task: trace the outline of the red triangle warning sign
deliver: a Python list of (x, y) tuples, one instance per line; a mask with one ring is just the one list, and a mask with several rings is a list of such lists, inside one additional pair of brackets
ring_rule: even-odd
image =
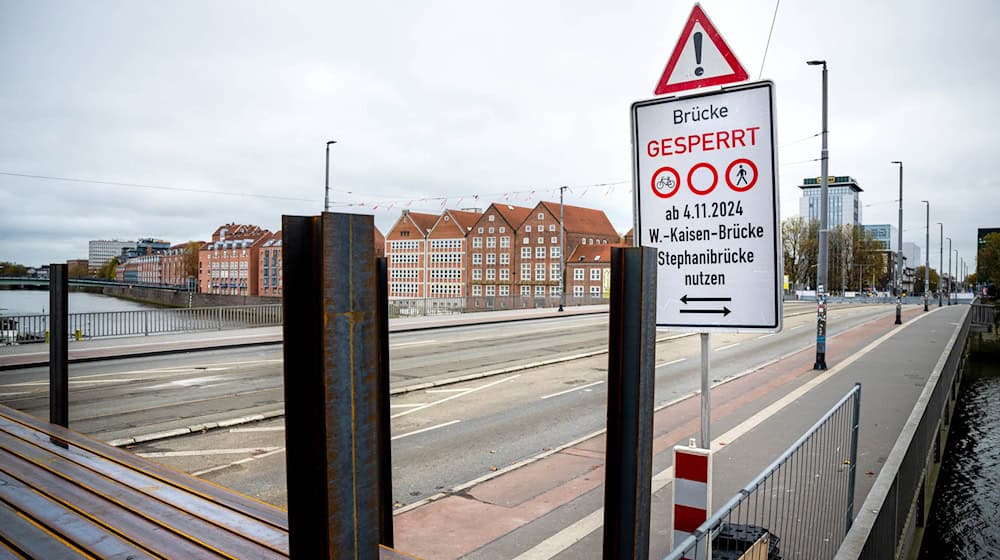
[(747, 73), (699, 5), (696, 3), (655, 90), (656, 95), (747, 80)]

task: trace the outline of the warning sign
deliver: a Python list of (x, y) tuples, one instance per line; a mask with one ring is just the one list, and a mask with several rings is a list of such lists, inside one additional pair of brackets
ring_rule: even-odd
[(774, 129), (774, 85), (767, 81), (681, 98), (661, 98), (633, 103), (632, 112), (637, 244), (658, 248), (657, 326), (696, 332), (780, 331), (782, 273)]
[(744, 81), (748, 79), (747, 73), (697, 2), (681, 34), (680, 39), (669, 59), (655, 91), (657, 95), (704, 87)]

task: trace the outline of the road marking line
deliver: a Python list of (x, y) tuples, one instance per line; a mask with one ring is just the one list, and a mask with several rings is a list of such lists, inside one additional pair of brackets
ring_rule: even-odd
[(261, 432), (284, 431), (286, 427), (282, 426), (274, 426), (272, 427), (260, 427), (238, 428), (233, 428), (228, 431), (231, 433), (242, 433)]
[(408, 408), (422, 406), (426, 405), (428, 403), (410, 403), (408, 404), (390, 404), (390, 408)]
[(281, 449), (281, 447), (258, 447), (254, 448), (215, 449), (201, 450), (188, 450), (176, 451), (154, 452), (141, 452), (136, 454), (140, 456), (150, 458), (179, 457), (204, 456), (232, 454), (246, 454), (248, 453), (257, 455)]
[(733, 344), (716, 348), (715, 350), (716, 352), (726, 350), (740, 345), (742, 343), (735, 343)]
[(436, 393), (454, 393), (465, 392), (469, 389), (461, 388), (446, 388), (444, 389), (426, 389), (424, 392), (433, 394)]
[(391, 437), (392, 442), (393, 441), (414, 435), (426, 432), (451, 425), (460, 422), (460, 419), (451, 421), (417, 430), (399, 435)]
[(770, 337), (775, 335), (777, 333), (768, 333), (770, 334), (763, 335), (759, 337), (757, 337), (757, 340)]
[(802, 327), (805, 326), (801, 324), (793, 327), (791, 327), (787, 330), (794, 330)]
[(438, 340), (427, 340), (425, 341), (416, 341), (408, 342), (393, 344), (389, 347), (394, 348), (398, 348), (402, 347), (420, 345), (436, 343)]
[(235, 461), (228, 464), (218, 466), (190, 473), (191, 475), (200, 477), (202, 475), (236, 466), (284, 452), (286, 448), (282, 447), (265, 453)]
[(687, 360), (687, 358), (680, 358), (661, 364), (654, 366), (657, 368), (665, 367), (678, 363), (683, 362)]
[[(722, 435), (713, 440), (711, 445), (713, 452), (724, 448), (723, 442), (727, 445), (744, 435), (821, 383), (850, 365), (900, 331), (895, 328), (830, 369), (818, 374), (809, 381)], [(516, 557), (514, 560), (548, 560), (578, 542), (603, 525), (603, 507), (602, 507)], [(651, 493), (657, 492), (673, 481), (673, 467), (671, 466), (652, 477)], [(904, 324), (904, 328), (919, 320), (929, 315), (920, 315)]]
[(456, 394), (427, 404), (422, 406), (413, 408), (393, 415), (389, 418), (393, 419), (426, 409), (433, 406), (479, 391), (516, 378), (520, 377), (520, 373), (515, 375), (498, 380), (475, 388), (469, 389), (465, 392)]
[(541, 397), (541, 400), (543, 400), (558, 396), (590, 387), (604, 383), (604, 380), (599, 381), (569, 389)]

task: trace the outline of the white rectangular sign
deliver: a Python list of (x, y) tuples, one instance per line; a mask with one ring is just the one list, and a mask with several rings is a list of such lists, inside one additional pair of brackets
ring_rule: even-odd
[(779, 331), (782, 323), (782, 269), (774, 117), (774, 85), (769, 80), (697, 95), (640, 101), (632, 104), (633, 188), (636, 195), (635, 244), (657, 248), (658, 255), (657, 327), (690, 332)]

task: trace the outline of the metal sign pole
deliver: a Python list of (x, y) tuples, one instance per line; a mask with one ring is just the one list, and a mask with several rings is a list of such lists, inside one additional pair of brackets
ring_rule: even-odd
[(701, 434), (700, 447), (707, 449), (711, 449), (710, 420), (711, 408), (709, 383), (710, 359), (709, 351), (710, 343), (710, 333), (700, 333), (701, 349)]

